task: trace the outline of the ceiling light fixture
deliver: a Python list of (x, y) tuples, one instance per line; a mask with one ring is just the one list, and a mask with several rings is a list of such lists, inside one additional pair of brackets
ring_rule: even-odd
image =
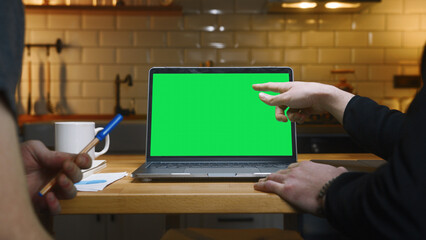
[(329, 9), (333, 9), (346, 8), (359, 8), (361, 4), (359, 3), (352, 3), (336, 2), (329, 2), (325, 4), (325, 7)]
[(317, 3), (313, 2), (299, 2), (295, 3), (282, 3), (281, 7), (284, 8), (293, 8), (308, 9), (315, 8), (317, 5)]

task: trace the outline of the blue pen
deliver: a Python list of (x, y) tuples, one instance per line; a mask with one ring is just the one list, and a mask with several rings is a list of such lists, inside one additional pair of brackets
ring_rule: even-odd
[[(96, 136), (79, 154), (86, 153), (88, 152), (107, 136), (112, 129), (124, 118), (121, 114), (117, 114), (104, 128), (101, 132), (99, 132)], [(39, 195), (39, 196), (43, 196), (53, 187), (56, 182), (56, 180), (60, 173), (58, 173), (47, 185), (40, 190)]]
[(81, 181), (75, 184), (76, 185), (80, 185), (95, 184), (104, 183), (108, 181), (106, 180), (90, 180), (88, 181)]

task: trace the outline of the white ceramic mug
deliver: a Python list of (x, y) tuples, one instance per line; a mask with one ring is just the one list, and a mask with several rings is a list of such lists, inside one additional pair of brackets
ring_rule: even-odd
[[(95, 122), (55, 122), (55, 150), (57, 151), (77, 154), (88, 144), (94, 139), (97, 133), (103, 129), (103, 127), (95, 128)], [(109, 149), (110, 141), (109, 135), (107, 135), (105, 139), (105, 146), (103, 150), (99, 152), (95, 152), (95, 150), (93, 147), (88, 153), (93, 160), (102, 155), (106, 153)]]

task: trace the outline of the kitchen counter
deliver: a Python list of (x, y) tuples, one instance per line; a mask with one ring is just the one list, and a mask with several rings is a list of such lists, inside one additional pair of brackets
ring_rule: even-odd
[[(40, 123), (44, 122), (67, 121), (109, 121), (114, 118), (115, 115), (111, 114), (85, 115), (74, 114), (70, 115), (57, 115), (53, 114), (41, 115), (28, 115), (24, 114), (18, 116), (18, 123), (20, 127), (25, 123)], [(124, 116), (124, 120), (146, 120), (146, 115), (130, 115), (128, 116)]]

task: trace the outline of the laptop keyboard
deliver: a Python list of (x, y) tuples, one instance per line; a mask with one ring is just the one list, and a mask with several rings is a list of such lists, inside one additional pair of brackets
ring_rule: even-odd
[(202, 168), (200, 167), (207, 168), (272, 168), (283, 169), (287, 168), (288, 164), (270, 163), (261, 163), (263, 164), (255, 163), (152, 163), (148, 166), (151, 168), (169, 168), (167, 169), (176, 168)]

